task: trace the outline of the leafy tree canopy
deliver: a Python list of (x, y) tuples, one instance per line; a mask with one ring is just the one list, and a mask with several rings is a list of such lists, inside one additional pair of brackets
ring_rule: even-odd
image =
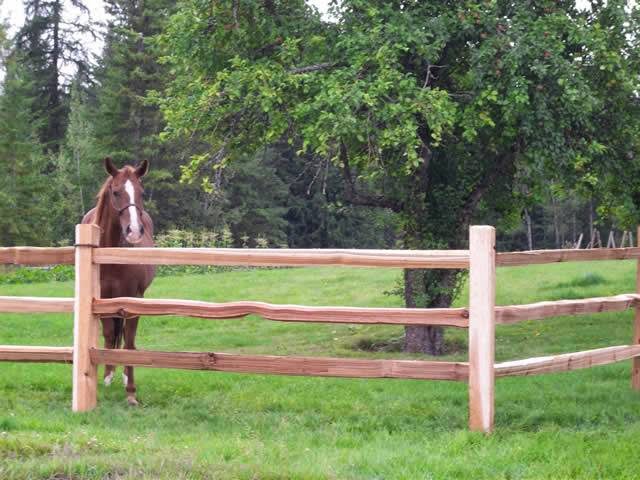
[[(206, 154), (193, 157), (183, 170), (187, 180), (200, 176), (206, 188), (211, 170), (282, 138), (306, 153), (330, 158), (342, 171), (348, 198), (354, 203), (389, 207), (401, 214), (407, 248), (460, 247), (466, 242), (468, 224), (482, 211), (510, 218), (526, 197), (551, 184), (609, 194), (611, 199), (636, 211), (634, 202), (622, 202), (612, 191), (636, 192), (640, 132), (639, 73), (640, 12), (626, 1), (592, 1), (590, 10), (578, 10), (574, 1), (431, 1), (345, 0), (333, 5), (334, 22), (326, 22), (302, 0), (183, 0), (161, 38), (173, 77), (172, 85), (158, 98), (168, 124), (166, 135), (177, 137), (199, 136), (214, 148)], [(405, 276), (405, 299), (408, 306), (442, 306), (450, 304), (457, 276), (450, 272), (424, 272)], [(420, 349), (437, 352), (440, 347)], [(433, 338), (418, 343), (439, 342)]]
[(301, 0), (281, 2), (256, 0), (214, 2), (191, 0), (182, 3), (162, 38), (169, 51), (166, 60), (174, 68), (175, 80), (162, 103), (171, 135), (202, 134), (215, 148), (213, 154), (195, 157), (184, 173), (189, 177), (208, 165), (239, 156), (285, 136), (300, 142), (302, 149), (333, 158), (367, 178), (383, 177), (395, 184), (384, 193), (399, 203), (415, 198), (406, 187), (418, 180), (437, 188), (437, 180), (418, 173), (434, 161), (457, 171), (454, 196), (459, 199), (459, 211), (468, 203), (472, 207), (479, 190), (504, 174), (533, 189), (542, 178), (594, 188), (613, 165), (628, 166), (638, 147), (638, 12), (621, 1), (592, 2), (592, 11), (578, 10), (572, 1), (530, 1), (434, 2), (349, 0), (334, 8), (337, 23), (326, 23)]

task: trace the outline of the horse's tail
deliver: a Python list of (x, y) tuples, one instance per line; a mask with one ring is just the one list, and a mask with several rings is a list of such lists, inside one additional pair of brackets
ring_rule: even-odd
[(120, 317), (116, 317), (112, 320), (114, 320), (114, 327), (115, 341), (114, 348), (117, 349), (121, 348), (121, 345), (124, 334), (124, 318)]

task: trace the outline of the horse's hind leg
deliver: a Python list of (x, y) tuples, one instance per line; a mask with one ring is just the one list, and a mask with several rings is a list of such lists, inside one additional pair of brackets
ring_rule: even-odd
[[(124, 348), (126, 349), (135, 350), (135, 340), (139, 317), (132, 317), (125, 320), (124, 331)], [(136, 398), (136, 389), (134, 379), (134, 372), (132, 366), (125, 366), (123, 380), (126, 386), (127, 398), (128, 403), (133, 406), (137, 406), (138, 402)]]
[[(109, 317), (107, 318), (102, 318), (101, 320), (103, 331), (105, 349), (112, 349), (119, 348), (120, 335), (118, 335), (118, 329), (121, 329), (121, 325), (122, 319)], [(105, 386), (111, 385), (114, 376), (115, 368), (113, 365), (105, 365), (104, 376), (104, 382)]]

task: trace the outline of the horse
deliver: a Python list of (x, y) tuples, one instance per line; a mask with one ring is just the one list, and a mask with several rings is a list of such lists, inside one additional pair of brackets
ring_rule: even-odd
[[(109, 175), (96, 196), (97, 206), (87, 212), (82, 221), (83, 224), (94, 224), (100, 227), (100, 247), (153, 247), (153, 223), (151, 218), (143, 208), (143, 191), (141, 179), (148, 172), (148, 161), (144, 160), (135, 166), (126, 165), (121, 170), (115, 167), (110, 157), (106, 157), (104, 161), (105, 170)], [(128, 297), (142, 297), (155, 276), (155, 266), (147, 265), (101, 265), (100, 272), (101, 298)], [(124, 349), (135, 349), (135, 340), (139, 316), (124, 317), (111, 317), (101, 318), (105, 349), (119, 349), (124, 336)], [(133, 367), (125, 366), (123, 376), (123, 382), (126, 388), (128, 405), (137, 406)], [(115, 367), (107, 364), (104, 371), (104, 385), (109, 386), (113, 380)]]

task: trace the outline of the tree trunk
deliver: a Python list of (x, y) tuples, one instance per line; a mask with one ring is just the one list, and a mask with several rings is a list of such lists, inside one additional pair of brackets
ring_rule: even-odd
[[(446, 308), (450, 306), (455, 294), (455, 288), (460, 275), (458, 270), (426, 270), (404, 269), (404, 291), (405, 307), (410, 308)], [(405, 326), (404, 351), (412, 353), (422, 353), (437, 356), (445, 354), (444, 327), (430, 326)]]
[(593, 201), (591, 197), (589, 200), (589, 232), (590, 236), (589, 237), (591, 241), (589, 246), (587, 247), (590, 248), (594, 248), (595, 242), (594, 222), (593, 207)]
[(524, 212), (527, 229), (527, 234), (528, 248), (529, 250), (533, 250), (533, 243), (532, 226), (532, 222), (531, 217), (528, 211), (529, 210), (525, 208)]
[(60, 149), (60, 145), (64, 136), (64, 113), (60, 95), (59, 63), (62, 56), (62, 51), (60, 33), (60, 25), (62, 21), (62, 5), (59, 0), (54, 2), (53, 13), (52, 49), (50, 53), (51, 61), (47, 87), (48, 102), (47, 106), (48, 114), (47, 136), (45, 143), (50, 151), (54, 153), (58, 153)]
[(560, 222), (558, 212), (558, 205), (556, 200), (552, 197), (551, 201), (552, 203), (553, 219), (553, 223), (555, 242), (555, 248), (561, 248), (562, 246), (561, 242), (560, 229)]

